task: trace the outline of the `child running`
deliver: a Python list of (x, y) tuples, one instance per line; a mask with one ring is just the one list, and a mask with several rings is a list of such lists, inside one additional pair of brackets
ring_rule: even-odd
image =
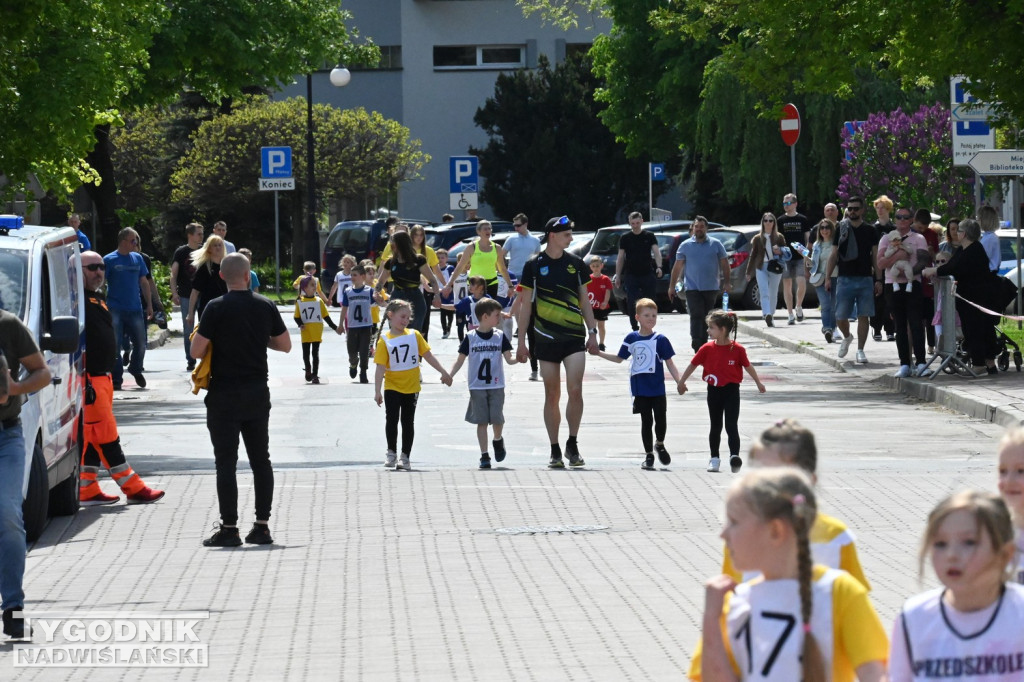
[[(806, 472), (816, 485), (817, 452), (814, 433), (793, 419), (784, 419), (764, 431), (750, 449), (750, 460), (755, 466), (772, 467), (794, 466)], [(819, 511), (810, 532), (811, 551), (815, 563), (844, 570), (854, 577), (867, 589), (871, 589), (862, 569), (855, 544), (855, 537), (843, 522)], [(741, 574), (735, 567), (726, 546), (722, 571), (738, 582), (752, 579), (757, 574)]]
[(328, 299), (332, 302), (336, 302), (340, 307), (342, 300), (342, 296), (346, 287), (352, 283), (352, 269), (357, 265), (355, 257), (349, 254), (345, 254), (340, 260), (338, 264), (340, 270), (336, 273), (334, 282), (328, 295)]
[(602, 273), (604, 262), (600, 256), (594, 255), (587, 261), (592, 273), (587, 284), (587, 292), (588, 300), (593, 310), (599, 334), (599, 351), (605, 351), (605, 323), (609, 316), (613, 284), (610, 278)]
[(657, 451), (659, 462), (664, 466), (670, 465), (671, 458), (664, 444), (667, 427), (667, 403), (663, 364), (668, 366), (671, 375), (677, 383), (681, 380), (673, 359), (675, 353), (668, 338), (654, 331), (658, 312), (656, 303), (647, 297), (636, 302), (636, 319), (640, 329), (630, 333), (625, 337), (617, 355), (599, 350), (595, 354), (617, 364), (630, 357), (630, 386), (633, 399), (633, 414), (641, 414), (641, 436), (646, 458), (640, 466), (646, 470), (654, 470), (654, 452)]
[(305, 380), (313, 384), (321, 383), (318, 376), (319, 362), (319, 347), (322, 341), (324, 322), (332, 329), (338, 332), (338, 327), (330, 317), (326, 304), (317, 298), (316, 291), (317, 282), (315, 277), (307, 275), (300, 281), (300, 296), (296, 301), (294, 312), (294, 318), (301, 331), (301, 336), (303, 359), (305, 370)]
[[(414, 437), (414, 422), (416, 406), (420, 389), (420, 365), (422, 359), (441, 374), (441, 382), (449, 386), (453, 383), (451, 377), (432, 354), (429, 346), (418, 330), (408, 328), (413, 312), (411, 303), (403, 299), (392, 299), (385, 310), (385, 316), (390, 326), (389, 331), (381, 334), (377, 342), (374, 359), (377, 366), (375, 377), (375, 402), (379, 405), (384, 404), (386, 411), (385, 435), (387, 442), (387, 451), (384, 467), (410, 471), (410, 458)], [(397, 455), (398, 424), (402, 425), (402, 445), (400, 460)]]
[(477, 435), (481, 453), (479, 469), (491, 469), (491, 460), (487, 444), (488, 436), (488, 425), (492, 427), (494, 436), (492, 443), (496, 462), (502, 462), (506, 455), (503, 438), (504, 372), (502, 357), (510, 365), (516, 363), (509, 338), (503, 331), (497, 328), (501, 320), (502, 306), (497, 300), (483, 298), (475, 304), (474, 315), (479, 322), (478, 327), (468, 333), (460, 345), (458, 357), (449, 373), (453, 378), (469, 358), (468, 380), (470, 399), (465, 418), (467, 422), (477, 425)]
[(693, 680), (748, 680), (790, 682), (839, 682), (884, 680), (888, 645), (885, 632), (862, 584), (845, 572), (812, 563), (809, 537), (818, 510), (810, 478), (798, 469), (788, 467), (753, 470), (734, 483), (727, 496), (725, 526), (721, 534), (740, 571), (758, 571), (762, 576), (738, 585), (729, 575), (719, 575), (707, 582), (701, 640), (693, 656), (689, 676)]
[(347, 332), (347, 347), (349, 358), (349, 377), (355, 379), (358, 365), (360, 384), (368, 383), (367, 373), (371, 338), (372, 320), (371, 307), (373, 300), (372, 287), (366, 285), (366, 267), (358, 265), (350, 269), (351, 284), (344, 289), (340, 296), (342, 325), (338, 330), (338, 334)]
[(754, 381), (760, 393), (765, 393), (766, 389), (749, 361), (744, 347), (735, 341), (737, 327), (736, 318), (733, 313), (715, 309), (706, 316), (710, 341), (701, 346), (679, 380), (678, 392), (683, 395), (687, 390), (685, 382), (698, 366), (704, 366), (703, 379), (708, 385), (707, 402), (711, 423), (709, 437), (711, 454), (707, 472), (720, 472), (719, 449), (723, 424), (727, 433), (730, 453), (730, 466), (733, 473), (739, 472), (743, 461), (739, 455), (740, 443), (738, 424), (740, 405), (739, 385), (742, 380), (742, 372), (744, 368)]
[[(454, 270), (454, 266), (448, 264), (448, 253), (446, 249), (439, 249), (435, 252), (438, 259), (438, 268), (440, 273), (439, 284), (444, 288), (449, 282), (451, 274)], [(454, 322), (454, 311), (442, 308), (440, 312), (440, 318), (442, 329), (442, 338), (446, 339), (450, 336), (453, 320)], [(442, 292), (439, 296), (440, 304), (453, 304), (455, 300), (453, 291), (446, 296)]]
[(1015, 427), (1006, 433), (1000, 443), (998, 465), (998, 489), (1011, 513), (1015, 528), (1016, 566), (1015, 581), (1024, 585), (1024, 427)]
[(944, 499), (929, 515), (920, 556), (921, 571), (927, 554), (941, 586), (908, 599), (894, 624), (889, 662), (889, 679), (893, 682), (954, 678), (965, 680), (1024, 680), (1024, 586), (1007, 581), (1014, 556), (1013, 527), (1007, 505), (996, 495), (975, 491), (965, 491)]

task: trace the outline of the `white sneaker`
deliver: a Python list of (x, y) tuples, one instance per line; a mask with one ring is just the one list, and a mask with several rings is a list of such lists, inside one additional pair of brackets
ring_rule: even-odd
[(915, 369), (914, 376), (925, 376), (927, 371), (927, 367), (926, 363), (919, 363)]
[(403, 453), (399, 461), (396, 466), (396, 470), (404, 470), (409, 471), (411, 468), (409, 455)]
[(842, 338), (839, 348), (838, 353), (838, 358), (844, 358), (847, 354), (851, 344), (852, 344), (853, 338), (852, 333)]
[(868, 361), (865, 352), (862, 350), (858, 350), (856, 353), (856, 363), (867, 364)]
[(905, 291), (907, 292), (911, 292), (912, 290), (912, 286), (913, 282), (912, 281), (908, 281), (906, 285)]
[(538, 371), (532, 371), (530, 376), (529, 379), (531, 381), (539, 381)]
[(894, 376), (898, 378), (905, 378), (911, 376), (911, 367), (908, 365), (901, 365), (899, 369)]
[(709, 459), (709, 463), (706, 470), (709, 472), (716, 473), (720, 471), (720, 457), (713, 457)]
[(397, 460), (397, 455), (395, 451), (389, 450), (386, 453), (386, 459), (384, 465), (387, 468), (395, 468)]

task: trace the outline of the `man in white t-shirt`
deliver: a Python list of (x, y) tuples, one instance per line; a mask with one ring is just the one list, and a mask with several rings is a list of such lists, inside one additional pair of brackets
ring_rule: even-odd
[(226, 239), (227, 227), (225, 221), (217, 221), (213, 226), (213, 233), (224, 240), (225, 248), (225, 255), (237, 252), (234, 244)]

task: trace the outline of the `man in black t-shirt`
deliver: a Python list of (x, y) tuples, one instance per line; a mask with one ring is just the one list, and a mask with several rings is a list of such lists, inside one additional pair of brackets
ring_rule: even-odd
[(852, 342), (849, 319), (855, 308), (857, 313), (857, 334), (858, 348), (855, 361), (866, 365), (867, 359), (864, 350), (869, 330), (869, 321), (874, 312), (874, 296), (881, 292), (882, 284), (875, 281), (877, 243), (874, 225), (863, 222), (864, 202), (863, 197), (853, 196), (848, 199), (846, 210), (849, 217), (840, 222), (833, 238), (833, 249), (826, 267), (825, 287), (829, 289), (831, 277), (838, 272), (836, 299), (836, 312), (837, 324), (844, 336), (839, 348), (838, 357), (845, 357)]
[[(544, 250), (529, 259), (524, 266), (520, 284), (524, 303), (519, 308), (518, 321), (520, 329), (528, 329), (532, 321), (535, 327), (533, 353), (539, 362), (541, 375), (545, 386), (544, 420), (551, 447), (550, 468), (565, 468), (559, 442), (561, 369), (565, 367), (568, 398), (566, 410), (569, 434), (565, 453), (571, 467), (584, 466), (585, 462), (579, 452), (577, 438), (583, 412), (582, 383), (586, 360), (585, 350), (597, 350), (597, 330), (592, 308), (587, 302), (586, 284), (589, 280), (589, 270), (582, 259), (565, 251), (572, 240), (572, 222), (565, 216), (549, 220), (545, 227)], [(520, 334), (516, 356), (520, 362), (528, 362), (530, 354), (525, 343), (525, 334)]]
[(662, 275), (661, 253), (655, 235), (643, 229), (643, 216), (638, 212), (633, 212), (629, 216), (630, 231), (621, 236), (613, 281), (614, 285), (625, 289), (627, 300), (627, 316), (634, 331), (639, 328), (634, 314), (636, 301), (642, 298), (654, 299), (657, 281)]
[(155, 502), (164, 496), (165, 492), (149, 488), (127, 462), (120, 443), (116, 420), (113, 411), (113, 386), (111, 372), (118, 356), (112, 316), (102, 292), (105, 276), (105, 263), (99, 253), (85, 250), (81, 255), (86, 296), (85, 300), (86, 364), (86, 393), (83, 420), (83, 451), (79, 485), (80, 506), (96, 506), (117, 503), (120, 497), (103, 493), (98, 481), (99, 469), (106, 469), (125, 495), (128, 504), (139, 504)]
[(192, 371), (195, 366), (195, 362), (190, 353), (190, 337), (194, 327), (188, 322), (189, 312), (189, 302), (192, 289), (192, 282), (195, 272), (191, 259), (192, 253), (203, 245), (204, 227), (200, 223), (194, 222), (186, 225), (187, 244), (178, 247), (173, 254), (170, 270), (170, 278), (172, 298), (172, 303), (180, 306), (183, 325), (184, 347), (187, 363), (187, 370)]
[[(782, 264), (785, 269), (782, 274), (782, 289), (788, 313), (788, 323), (791, 325), (804, 320), (802, 305), (806, 292), (806, 269), (803, 258), (794, 249), (794, 257), (787, 263)], [(785, 238), (787, 247), (794, 243), (806, 246), (811, 226), (810, 220), (802, 214), (797, 212), (798, 201), (795, 194), (790, 193), (785, 195), (783, 201), (784, 213), (777, 218), (777, 228)], [(796, 298), (794, 302), (793, 284), (795, 279), (796, 285)]]
[(207, 304), (191, 349), (192, 356), (198, 360), (211, 348), (209, 390), (205, 402), (207, 409), (207, 424), (214, 450), (221, 524), (217, 532), (202, 543), (210, 548), (242, 545), (237, 525), (238, 520), (236, 467), (240, 434), (244, 440), (254, 479), (256, 522), (244, 541), (251, 544), (271, 544), (272, 540), (268, 525), (273, 501), (274, 479), (269, 452), (269, 430), (270, 396), (268, 385), (267, 348), (288, 353), (291, 348), (290, 336), (274, 304), (264, 297), (251, 292), (249, 262), (245, 256), (236, 253), (225, 256), (221, 263), (219, 275), (227, 284), (227, 293)]

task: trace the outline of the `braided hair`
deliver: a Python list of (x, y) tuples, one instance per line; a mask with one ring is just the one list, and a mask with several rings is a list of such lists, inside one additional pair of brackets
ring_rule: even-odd
[(816, 499), (811, 480), (805, 471), (792, 467), (779, 467), (766, 469), (756, 469), (744, 476), (733, 488), (734, 493), (741, 495), (752, 511), (765, 521), (782, 520), (792, 525), (796, 538), (801, 621), (803, 625), (803, 648), (801, 659), (803, 682), (824, 682), (827, 678), (824, 658), (811, 630), (811, 619), (813, 607), (813, 564), (809, 536), (817, 515)]
[(736, 342), (738, 330), (737, 318), (734, 312), (720, 309), (715, 309), (707, 314), (705, 321), (707, 325), (713, 324), (718, 327), (726, 329), (731, 336), (734, 343)]
[(813, 476), (816, 472), (817, 454), (815, 439), (812, 431), (800, 424), (796, 419), (786, 418), (778, 421), (772, 426), (761, 433), (757, 444), (764, 448), (774, 447), (780, 458), (788, 464), (795, 466), (807, 472)]

